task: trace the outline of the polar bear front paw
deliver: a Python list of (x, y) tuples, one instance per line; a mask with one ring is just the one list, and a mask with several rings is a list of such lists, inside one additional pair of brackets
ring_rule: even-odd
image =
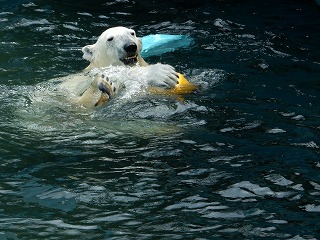
[(120, 85), (113, 81), (108, 77), (105, 74), (101, 73), (103, 74), (99, 74), (97, 79), (98, 83), (98, 87), (100, 91), (108, 95), (109, 95), (110, 98), (118, 93), (120, 86)]
[(175, 86), (178, 82), (178, 78), (179, 78), (178, 74), (172, 66), (165, 64), (161, 64), (160, 63), (156, 64), (147, 66), (149, 74), (148, 79), (148, 85), (153, 86), (168, 88), (171, 88)]
[(97, 74), (96, 78), (98, 90), (101, 91), (101, 96), (100, 98), (95, 105), (95, 106), (99, 106), (101, 105), (112, 98), (112, 97), (118, 93), (120, 86), (120, 85), (113, 81), (107, 76), (103, 73), (99, 74)]

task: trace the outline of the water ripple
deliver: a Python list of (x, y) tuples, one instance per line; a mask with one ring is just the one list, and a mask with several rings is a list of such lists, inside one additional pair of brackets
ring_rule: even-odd
[(229, 198), (240, 199), (252, 198), (254, 199), (251, 199), (256, 201), (254, 198), (259, 197), (272, 197), (281, 198), (290, 196), (294, 193), (290, 192), (276, 192), (272, 191), (269, 187), (262, 187), (256, 184), (253, 184), (248, 181), (245, 181), (234, 184), (227, 189), (219, 192), (221, 196)]

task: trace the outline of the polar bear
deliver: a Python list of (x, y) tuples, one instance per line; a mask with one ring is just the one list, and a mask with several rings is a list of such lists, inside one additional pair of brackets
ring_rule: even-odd
[(82, 48), (83, 58), (90, 62), (89, 66), (81, 73), (69, 76), (65, 78), (61, 86), (72, 92), (77, 97), (77, 101), (83, 106), (88, 108), (100, 105), (104, 103), (124, 87), (127, 88), (137, 84), (141, 86), (154, 86), (164, 88), (171, 88), (177, 85), (179, 76), (173, 67), (169, 65), (159, 63), (150, 65), (141, 57), (140, 53), (142, 49), (142, 44), (141, 39), (136, 36), (135, 30), (120, 26), (107, 29), (99, 37), (95, 44), (86, 46)]

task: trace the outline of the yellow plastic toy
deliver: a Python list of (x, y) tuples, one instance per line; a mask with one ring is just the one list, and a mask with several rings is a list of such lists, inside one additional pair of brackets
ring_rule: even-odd
[(180, 95), (181, 94), (188, 94), (193, 92), (198, 89), (197, 88), (196, 85), (193, 84), (188, 81), (182, 74), (178, 73), (179, 77), (178, 82), (178, 84), (172, 89), (171, 90), (172, 93)]

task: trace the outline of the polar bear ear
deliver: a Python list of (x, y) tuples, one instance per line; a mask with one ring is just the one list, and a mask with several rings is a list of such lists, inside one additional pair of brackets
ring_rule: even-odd
[(82, 48), (82, 52), (84, 53), (83, 56), (83, 58), (89, 61), (90, 63), (93, 59), (93, 49), (94, 45), (88, 45)]

